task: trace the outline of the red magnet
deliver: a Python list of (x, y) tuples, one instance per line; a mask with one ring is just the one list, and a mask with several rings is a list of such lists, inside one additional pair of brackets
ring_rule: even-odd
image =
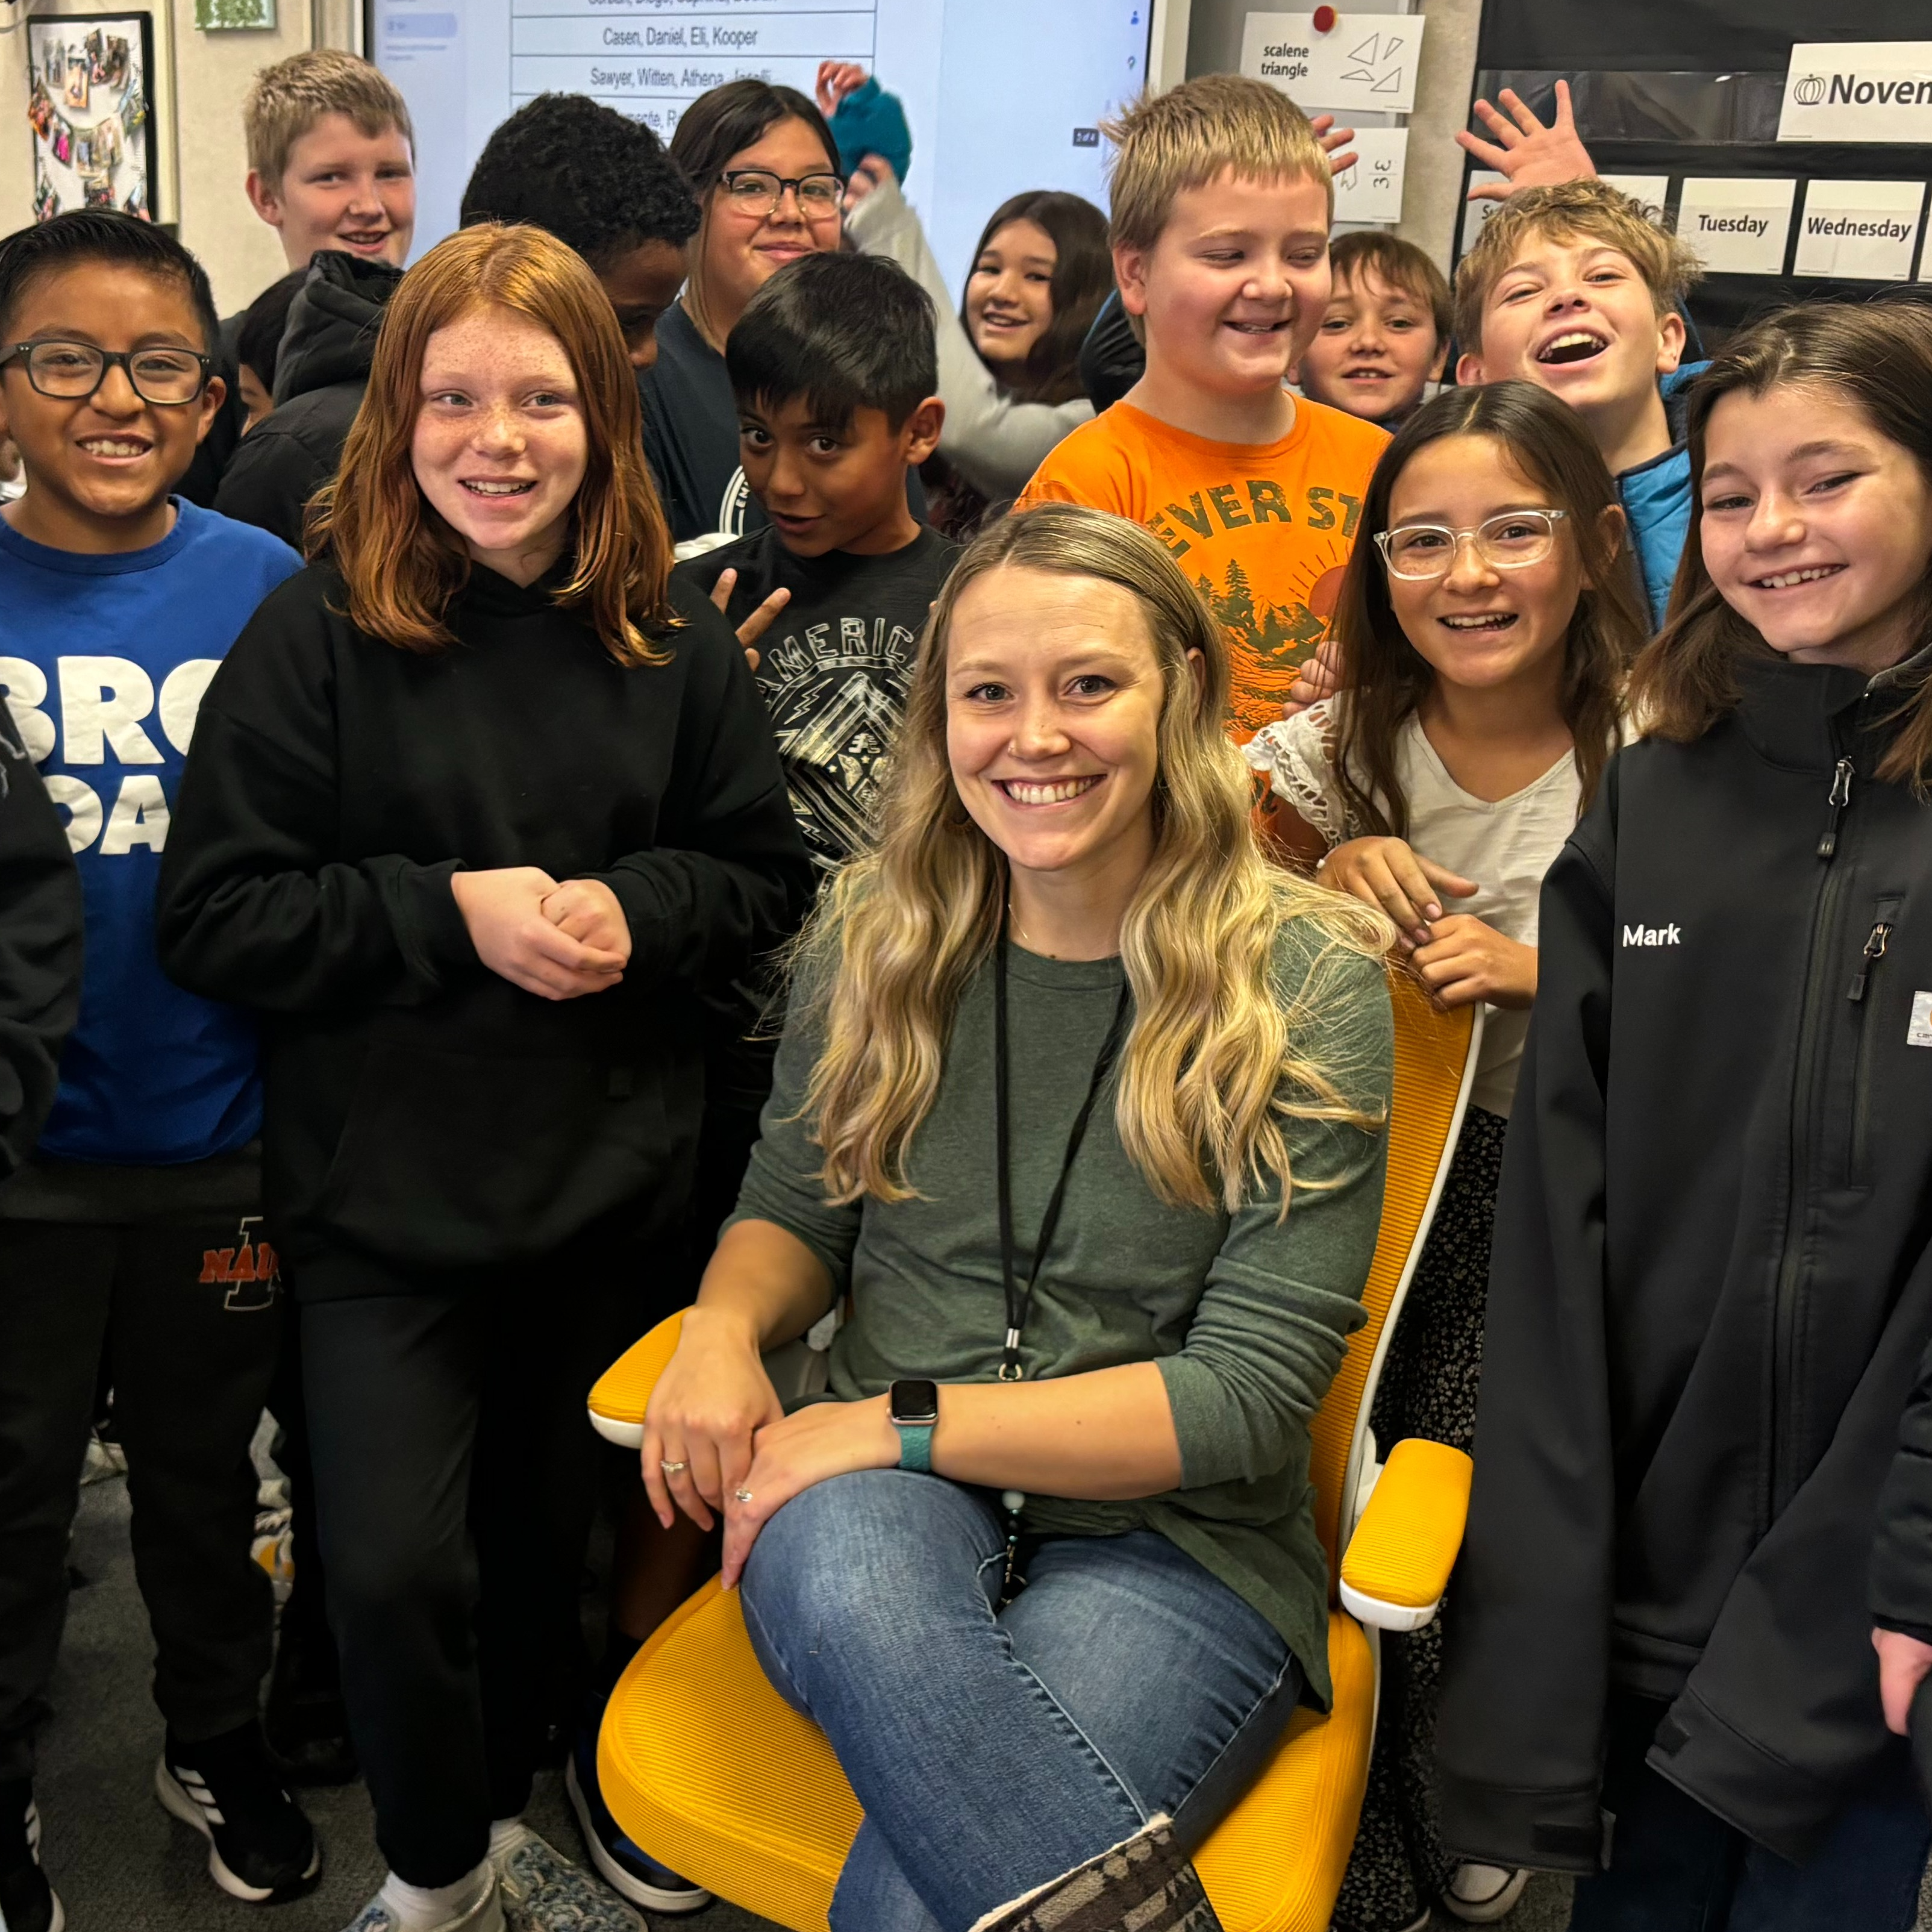
[(1324, 34), (1333, 30), (1337, 22), (1336, 10), (1333, 5), (1322, 4), (1316, 8), (1312, 16), (1312, 25), (1316, 32)]

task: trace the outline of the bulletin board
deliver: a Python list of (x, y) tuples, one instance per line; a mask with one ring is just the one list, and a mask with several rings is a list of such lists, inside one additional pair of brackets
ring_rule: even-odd
[[(1917, 110), (1865, 44), (1932, 39), (1932, 9), (1880, 0), (1484, 0), (1474, 92), (1491, 100), (1510, 86), (1546, 120), (1554, 111), (1556, 80), (1570, 81), (1579, 130), (1602, 174), (1664, 212), (1708, 263), (1690, 308), (1710, 348), (1746, 320), (1801, 298), (1866, 300), (1886, 290), (1932, 298), (1932, 109)], [(1801, 104), (1826, 96), (1850, 103), (1824, 124), (1850, 138), (1793, 139), (1786, 77)], [(1808, 43), (1845, 46), (1844, 59), (1828, 55), (1793, 70), (1792, 47)], [(1459, 256), (1478, 232), (1486, 208), (1466, 207), (1456, 238)], [(1466, 185), (1484, 176), (1466, 163)]]
[(155, 218), (159, 163), (152, 16), (144, 11), (32, 17), (26, 22), (29, 68), (28, 120), (33, 138), (34, 214), (37, 221), (82, 208), (113, 208), (151, 220)]

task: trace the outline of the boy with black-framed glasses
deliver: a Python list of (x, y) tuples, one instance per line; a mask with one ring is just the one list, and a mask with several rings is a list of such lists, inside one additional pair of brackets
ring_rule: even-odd
[[(272, 1594), (250, 1550), (257, 1486), (249, 1451), (278, 1350), (284, 1312), (272, 1244), (260, 1238), (257, 1048), (248, 1018), (175, 988), (156, 961), (152, 903), (172, 802), (202, 692), (260, 598), (300, 566), (286, 545), (173, 494), (224, 399), (224, 382), (209, 373), (218, 328), (206, 275), (192, 256), (159, 228), (110, 211), (72, 212), (0, 240), (0, 431), (20, 447), (28, 487), (0, 512), (0, 693), (65, 823), (86, 902), (82, 1004), (38, 1152), (0, 1190), (0, 1872), (28, 1864), (33, 1738), (64, 1617), (66, 1541), (104, 1348), (129, 1462), (134, 1555), (157, 1647), (154, 1693), (167, 1729), (154, 1784), (163, 1805), (208, 1839), (210, 1874), (231, 1896), (262, 1903), (302, 1890), (320, 1870), (315, 1835), (263, 1753), (256, 1709), (272, 1646)], [(57, 1908), (43, 1880), (8, 1898), (8, 1932), (50, 1932)]]

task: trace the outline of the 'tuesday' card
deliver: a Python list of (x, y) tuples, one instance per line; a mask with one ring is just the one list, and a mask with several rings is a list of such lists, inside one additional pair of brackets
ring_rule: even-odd
[(1688, 177), (1683, 184), (1676, 230), (1711, 272), (1776, 275), (1783, 271), (1796, 187), (1796, 179)]

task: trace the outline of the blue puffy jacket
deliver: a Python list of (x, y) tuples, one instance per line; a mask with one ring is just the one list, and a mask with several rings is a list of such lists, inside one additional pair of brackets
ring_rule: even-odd
[(1690, 382), (1709, 364), (1700, 361), (1663, 376), (1659, 382), (1672, 440), (1668, 452), (1622, 472), (1616, 479), (1636, 550), (1654, 625), (1660, 627), (1690, 521), (1691, 492), (1689, 457), (1684, 428), (1686, 395)]

